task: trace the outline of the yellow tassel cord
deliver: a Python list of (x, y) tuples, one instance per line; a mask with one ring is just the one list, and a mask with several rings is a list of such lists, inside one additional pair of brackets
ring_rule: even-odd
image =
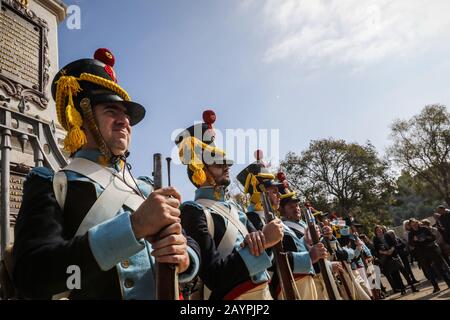
[(260, 173), (256, 175), (256, 176), (251, 173), (250, 172), (247, 176), (244, 188), (244, 193), (249, 193), (249, 187), (252, 186), (252, 191), (250, 199), (250, 202), (255, 206), (255, 210), (258, 211), (262, 211), (263, 209), (262, 203), (261, 200), (261, 192), (259, 192), (257, 187), (259, 183), (258, 178), (268, 179), (272, 180), (276, 177), (272, 174), (264, 173)]
[[(81, 115), (75, 107), (73, 97), (82, 90), (78, 81), (87, 81), (106, 88), (114, 92), (126, 101), (130, 101), (130, 97), (127, 92), (114, 82), (92, 74), (84, 73), (78, 78), (71, 76), (62, 76), (57, 82), (56, 98), (55, 96), (57, 117), (60, 123), (68, 132), (64, 140), (64, 149), (69, 152), (73, 153), (82, 147), (87, 141), (85, 133), (81, 129), (83, 122)], [(67, 97), (67, 105), (64, 105)]]
[(70, 101), (66, 108), (66, 113), (67, 125), (69, 129), (68, 133), (64, 140), (64, 148), (67, 152), (73, 153), (82, 147), (87, 141), (85, 133), (80, 129), (83, 124), (83, 120), (80, 114), (73, 105), (73, 101)]
[(263, 209), (262, 203), (261, 200), (261, 194), (260, 192), (256, 192), (252, 194), (250, 200), (251, 203), (254, 204), (256, 212), (257, 211), (262, 211)]
[[(56, 106), (58, 119), (62, 125), (68, 132), (64, 140), (64, 149), (71, 153), (75, 152), (87, 142), (85, 134), (81, 129), (83, 122), (83, 120), (80, 114), (76, 109), (74, 105), (73, 98), (79, 92), (82, 90), (76, 78), (71, 76), (63, 76), (58, 80), (57, 85)], [(68, 97), (68, 102), (64, 110), (63, 108), (65, 97)]]
[(80, 76), (79, 80), (87, 81), (98, 85), (108, 89), (114, 92), (118, 95), (124, 100), (126, 101), (130, 101), (131, 99), (127, 92), (115, 82), (104, 78), (102, 77), (87, 73), (82, 73)]
[(56, 108), (57, 116), (58, 120), (63, 127), (68, 131), (70, 129), (67, 122), (66, 118), (66, 114), (65, 110), (68, 105), (65, 105), (66, 96), (68, 99), (68, 104), (73, 106), (73, 96), (76, 96), (78, 92), (82, 90), (78, 82), (76, 77), (70, 76), (63, 76), (57, 81), (56, 98), (55, 96), (56, 104)]
[(219, 148), (208, 145), (203, 142), (195, 137), (190, 136), (183, 139), (179, 146), (179, 156), (183, 164), (184, 163), (185, 150), (190, 153), (189, 168), (193, 173), (192, 180), (198, 187), (204, 184), (206, 180), (206, 174), (203, 169), (204, 169), (204, 164), (201, 157), (197, 151), (199, 149), (201, 150), (201, 154), (205, 150), (211, 153), (221, 154), (223, 157), (225, 154), (225, 152)]

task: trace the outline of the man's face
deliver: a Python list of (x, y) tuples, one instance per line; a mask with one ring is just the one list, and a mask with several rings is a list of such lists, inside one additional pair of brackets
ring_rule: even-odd
[(126, 108), (120, 104), (112, 103), (105, 103), (103, 104), (99, 104), (94, 107), (94, 116), (96, 119), (98, 128), (106, 144), (114, 155), (123, 155), (128, 149), (131, 137), (131, 129), (129, 116), (126, 113)]
[(333, 232), (331, 227), (329, 226), (324, 226), (322, 230), (324, 236), (325, 236), (329, 239), (331, 240), (333, 237)]
[(443, 215), (445, 211), (445, 210), (446, 209), (441, 207), (437, 209), (437, 213), (441, 215)]
[(225, 164), (214, 164), (212, 165), (207, 165), (206, 167), (208, 172), (214, 180), (217, 185), (221, 186), (225, 186), (225, 187), (229, 185), (231, 181), (230, 182), (229, 171), (229, 165)]
[(296, 202), (291, 201), (280, 207), (281, 212), (284, 217), (289, 220), (298, 221), (296, 222), (300, 221), (301, 217), (301, 213), (300, 208), (297, 202)]
[(274, 209), (279, 209), (280, 205), (280, 194), (278, 190), (278, 187), (274, 186), (271, 186), (266, 189), (271, 204)]
[(419, 223), (414, 221), (410, 223), (410, 225), (413, 230), (418, 230), (419, 224)]

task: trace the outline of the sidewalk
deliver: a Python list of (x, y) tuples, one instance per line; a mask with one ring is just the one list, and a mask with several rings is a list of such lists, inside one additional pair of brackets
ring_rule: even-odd
[[(407, 294), (403, 296), (399, 293), (392, 294), (387, 297), (386, 296), (386, 300), (450, 300), (450, 290), (444, 281), (439, 282), (439, 284), (441, 291), (433, 294), (433, 287), (429, 281), (425, 278), (422, 271), (415, 264), (412, 268), (414, 274), (416, 278), (420, 283), (415, 286), (421, 291), (413, 294), (409, 288), (406, 290)], [(389, 284), (384, 276), (382, 276), (382, 282), (388, 291), (388, 294), (392, 293), (391, 288)], [(406, 282), (402, 276), (403, 283), (407, 283)]]

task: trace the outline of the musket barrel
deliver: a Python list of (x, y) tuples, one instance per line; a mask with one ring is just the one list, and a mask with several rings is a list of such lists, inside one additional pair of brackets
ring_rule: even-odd
[[(176, 265), (164, 263), (156, 263), (156, 298), (159, 300), (179, 300), (178, 279), (177, 269)], [(153, 157), (153, 170), (154, 190), (162, 189), (162, 163), (161, 159), (162, 157), (160, 153), (156, 153)]]
[[(320, 259), (318, 262), (327, 293), (330, 300), (338, 300), (331, 284), (332, 279), (330, 279), (326, 264), (324, 259)], [(316, 225), (310, 208), (306, 207), (306, 218), (311, 238), (313, 245), (318, 244), (320, 240), (318, 235), (316, 231)]]
[(168, 180), (168, 186), (171, 186), (171, 160), (173, 160), (169, 157), (166, 158), (167, 164)]

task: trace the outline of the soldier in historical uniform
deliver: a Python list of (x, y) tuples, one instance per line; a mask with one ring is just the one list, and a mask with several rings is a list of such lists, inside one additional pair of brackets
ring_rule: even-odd
[(351, 269), (351, 276), (347, 272), (343, 273), (348, 283), (350, 283), (351, 298), (347, 295), (346, 295), (348, 299), (357, 300), (371, 300), (371, 291), (366, 286), (366, 282), (358, 271), (358, 268), (364, 268), (364, 264), (361, 257), (363, 251), (367, 256), (371, 256), (370, 250), (365, 245), (362, 241), (357, 241), (356, 237), (352, 235), (350, 227), (347, 225), (345, 220), (338, 219), (331, 222), (334, 234), (337, 240), (336, 246), (338, 246), (346, 252), (347, 258), (346, 263), (350, 264), (350, 268), (346, 268), (349, 272)]
[(199, 273), (199, 282), (195, 285), (201, 295), (195, 297), (201, 299), (271, 299), (268, 285), (269, 277), (267, 269), (272, 263), (270, 248), (281, 240), (282, 234), (281, 220), (275, 221), (269, 224), (261, 231), (257, 231), (235, 202), (225, 199), (226, 189), (230, 182), (229, 171), (232, 161), (226, 158), (224, 151), (215, 146), (214, 142), (215, 134), (212, 125), (217, 118), (212, 110), (208, 110), (203, 113), (204, 123), (199, 123), (188, 128), (179, 134), (175, 141), (179, 148), (181, 162), (187, 166), (187, 173), (190, 180), (197, 189), (194, 201), (183, 202), (181, 209), (182, 224), (188, 235), (197, 241), (201, 250), (201, 265)]
[[(357, 300), (355, 299), (370, 300), (370, 297), (364, 292), (359, 283), (356, 282), (351, 268), (347, 261), (349, 258), (349, 252), (341, 247), (334, 234), (331, 226), (327, 225), (322, 228), (323, 235), (322, 240), (329, 253), (329, 258), (331, 262), (339, 267), (334, 269), (339, 279), (338, 286), (341, 297), (345, 300)], [(358, 290), (360, 293), (356, 294)]]
[[(125, 90), (117, 84), (117, 78), (114, 72), (114, 57), (108, 49), (98, 49), (92, 59), (77, 60), (64, 67), (56, 76), (52, 84), (52, 93), (55, 100), (58, 120), (67, 133), (64, 143), (65, 148), (71, 155), (71, 163), (56, 174), (44, 167), (33, 169), (25, 181), (23, 201), (15, 229), (14, 264), (14, 283), (24, 298), (44, 299), (68, 297), (72, 299), (155, 299), (155, 262), (177, 264), (180, 282), (188, 282), (194, 278), (199, 268), (199, 252), (197, 243), (182, 233), (179, 215), (180, 194), (173, 188), (165, 188), (152, 192), (150, 178), (133, 179), (127, 159), (132, 127), (140, 122), (146, 113), (144, 107), (132, 101)], [(68, 276), (77, 276), (77, 269), (81, 286), (68, 287)]]
[[(327, 259), (329, 256), (329, 252), (325, 245), (321, 243), (313, 246), (310, 236), (310, 232), (306, 223), (302, 218), (301, 210), (299, 205), (300, 200), (297, 196), (296, 192), (290, 190), (289, 185), (284, 173), (280, 172), (277, 174), (278, 180), (283, 183), (280, 189), (281, 197), (280, 208), (280, 212), (282, 216), (283, 223), (293, 232), (292, 241), (295, 241), (295, 237), (303, 244), (302, 253), (305, 251), (310, 257), (313, 267), (311, 274), (313, 277), (303, 278), (296, 282), (300, 292), (305, 290), (300, 290), (301, 287), (307, 288), (313, 285), (316, 291), (314, 299), (324, 300), (328, 299), (320, 273), (320, 268), (317, 262), (321, 259)], [(289, 241), (286, 231), (283, 243), (286, 248), (290, 248)], [(332, 276), (332, 269), (338, 267), (334, 264), (330, 264), (326, 263)], [(335, 288), (335, 294), (338, 296), (337, 288)], [(314, 297), (308, 297), (311, 299)]]
[[(318, 271), (317, 262), (321, 259), (325, 259), (328, 255), (326, 248), (321, 244), (312, 245), (308, 227), (304, 220), (302, 220), (300, 206), (299, 207), (300, 200), (297, 196), (296, 192), (290, 190), (289, 185), (284, 173), (280, 172), (277, 175), (278, 180), (283, 184), (279, 187), (281, 198), (279, 211), (282, 217), (283, 224), (288, 228), (289, 232), (285, 231), (285, 235), (283, 239), (283, 247), (292, 254), (294, 276), (295, 276), (298, 289), (302, 299), (317, 300), (321, 298), (319, 289), (314, 280)], [(295, 265), (303, 265), (295, 259), (306, 260), (309, 258), (311, 264), (309, 268), (302, 270)]]
[[(259, 180), (263, 182), (273, 212), (278, 212), (282, 201), (284, 206), (290, 199), (284, 195), (286, 191), (283, 184), (275, 180), (275, 176), (270, 171), (268, 165), (263, 159), (263, 154), (260, 149), (255, 152), (256, 161), (250, 164), (238, 174), (237, 179), (244, 187), (244, 192), (249, 194), (251, 203), (247, 212), (247, 216), (257, 229), (262, 230), (267, 223), (261, 200), (261, 191), (258, 187)], [(290, 265), (300, 298), (307, 300), (317, 299), (316, 289), (312, 277), (314, 274), (313, 264), (321, 257), (326, 255), (326, 250), (323, 250), (323, 244), (313, 248), (311, 255), (307, 250), (303, 239), (299, 238), (294, 231), (289, 228), (283, 223), (284, 236), (283, 237), (283, 245), (284, 251), (288, 253)], [(282, 299), (281, 289), (278, 276), (275, 271), (271, 283), (271, 287), (272, 295), (278, 299)], [(280, 188), (283, 194), (280, 197)], [(284, 196), (283, 200), (280, 198)]]

